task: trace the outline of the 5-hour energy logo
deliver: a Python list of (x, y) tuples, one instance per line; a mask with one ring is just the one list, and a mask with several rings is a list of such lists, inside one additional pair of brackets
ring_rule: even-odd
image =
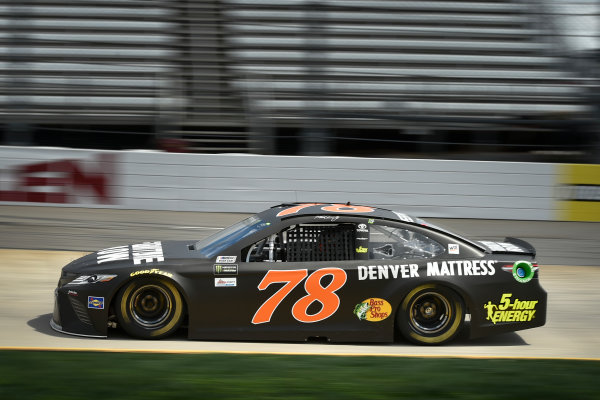
[(488, 320), (495, 324), (499, 322), (528, 322), (535, 318), (537, 303), (538, 305), (538, 300), (523, 300), (515, 299), (511, 303), (512, 293), (504, 293), (501, 298), (499, 304), (495, 304), (490, 301), (483, 306), (487, 311), (487, 315), (486, 320)]

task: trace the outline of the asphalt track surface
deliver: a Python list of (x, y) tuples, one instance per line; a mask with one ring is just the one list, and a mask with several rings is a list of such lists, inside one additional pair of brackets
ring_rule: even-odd
[[(38, 207), (0, 206), (0, 230), (2, 237), (0, 256), (0, 349), (34, 348), (66, 350), (204, 353), (211, 352), (406, 356), (500, 358), (559, 358), (600, 360), (600, 290), (600, 252), (597, 247), (600, 239), (600, 224), (537, 222), (447, 220), (440, 221), (446, 226), (478, 238), (501, 239), (506, 235), (520, 237), (533, 243), (538, 250), (542, 285), (549, 294), (547, 326), (539, 328), (472, 340), (461, 337), (446, 346), (429, 347), (417, 346), (402, 341), (390, 344), (360, 344), (188, 341), (183, 331), (164, 341), (142, 341), (129, 338), (117, 330), (106, 339), (92, 339), (65, 335), (53, 331), (49, 325), (53, 304), (53, 293), (62, 266), (91, 250), (143, 240), (201, 238), (242, 218), (242, 214), (214, 214)], [(562, 251), (558, 244), (570, 247)], [(572, 261), (563, 267), (565, 258)], [(582, 254), (575, 258), (575, 250)]]

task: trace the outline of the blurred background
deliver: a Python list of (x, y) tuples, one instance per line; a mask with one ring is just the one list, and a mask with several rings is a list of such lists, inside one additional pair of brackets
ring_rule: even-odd
[(0, 145), (49, 146), (107, 149), (159, 149), (179, 152), (394, 157), (600, 163), (600, 0), (499, 0), (425, 1), (379, 0), (4, 0), (0, 6)]

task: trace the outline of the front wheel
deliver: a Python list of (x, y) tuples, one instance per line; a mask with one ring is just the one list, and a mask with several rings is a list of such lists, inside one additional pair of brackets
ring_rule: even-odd
[(178, 329), (184, 317), (184, 303), (180, 293), (172, 282), (166, 280), (148, 279), (137, 279), (123, 287), (119, 292), (116, 299), (116, 312), (119, 323), (127, 333), (135, 337), (146, 339), (160, 339), (168, 336)]
[(457, 335), (464, 321), (465, 309), (462, 299), (452, 290), (439, 285), (430, 284), (420, 286), (412, 290), (403, 301), (397, 315), (397, 326), (401, 334), (407, 339), (417, 344), (432, 345), (442, 344), (451, 340)]

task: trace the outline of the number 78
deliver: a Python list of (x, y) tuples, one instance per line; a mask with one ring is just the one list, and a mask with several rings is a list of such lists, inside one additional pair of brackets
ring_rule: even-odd
[[(328, 318), (336, 312), (340, 304), (340, 300), (335, 292), (343, 287), (347, 280), (347, 275), (345, 271), (339, 268), (325, 268), (314, 271), (309, 277), (307, 269), (295, 270), (269, 270), (259, 284), (258, 289), (262, 291), (274, 283), (285, 283), (282, 287), (264, 302), (256, 312), (252, 320), (253, 324), (268, 323), (279, 304), (290, 294), (293, 289), (306, 279), (304, 285), (307, 295), (296, 301), (292, 308), (292, 314), (298, 322), (309, 323), (318, 322)], [(320, 303), (322, 307), (319, 311), (313, 314), (308, 314), (308, 308), (315, 301)], [(324, 287), (321, 283), (321, 279), (328, 275), (332, 276), (331, 282)]]

